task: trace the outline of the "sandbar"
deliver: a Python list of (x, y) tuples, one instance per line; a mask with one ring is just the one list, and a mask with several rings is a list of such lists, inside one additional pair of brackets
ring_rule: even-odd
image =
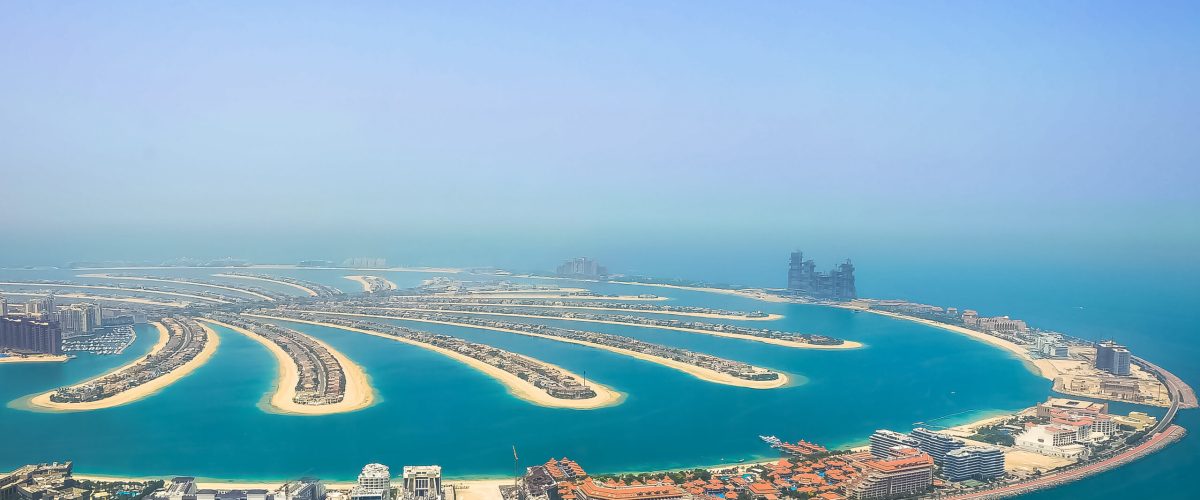
[(320, 295), (315, 291), (302, 285), (274, 279), (270, 279), (256, 276), (250, 276), (220, 273), (212, 275), (218, 277), (255, 280), (273, 283), (292, 287), (300, 290), (314, 297)]
[(366, 279), (369, 277), (383, 281), (385, 285), (385, 290), (395, 290), (399, 287), (395, 283), (382, 277), (378, 276), (348, 275), (343, 277), (354, 281), (360, 284), (365, 292), (371, 292), (372, 290), (370, 282)]
[(0, 364), (9, 363), (25, 363), (48, 362), (66, 362), (70, 356), (62, 355), (34, 354), (30, 355), (24, 354), (0, 353)]
[[(564, 399), (551, 396), (541, 389), (511, 373), (476, 359), (451, 350), (429, 344), (369, 330), (314, 321), (255, 314), (244, 314), (245, 316), (315, 325), (366, 334), (401, 342), (436, 352), (461, 362), (497, 380), (507, 387), (509, 393), (519, 398), (540, 406), (574, 409), (595, 409), (619, 404), (624, 398), (620, 393), (610, 388), (590, 381), (589, 386), (597, 395), (588, 399)], [(570, 377), (580, 381), (585, 380), (580, 376), (553, 364), (517, 354), (521, 357), (558, 370)]]
[(682, 316), (741, 321), (774, 321), (784, 318), (783, 315), (771, 313), (760, 317), (754, 317), (742, 315), (729, 315), (684, 311), (674, 311), (627, 309), (597, 306), (583, 306), (548, 304), (510, 304), (479, 302), (444, 302), (422, 301), (421, 304), (455, 305), (490, 306), (494, 307), (572, 309), (622, 312), (629, 314), (648, 314)]
[(293, 359), (276, 343), (250, 330), (206, 318), (196, 318), (202, 321), (221, 326), (246, 336), (268, 348), (276, 358), (278, 370), (274, 393), (270, 399), (270, 406), (282, 413), (301, 415), (323, 415), (356, 411), (370, 406), (374, 401), (374, 392), (363, 369), (338, 351), (317, 339), (307, 335), (304, 335), (324, 348), (338, 361), (346, 378), (343, 400), (335, 404), (321, 405), (308, 405), (295, 403), (296, 387), (299, 381), (299, 368)]
[(229, 301), (216, 298), (177, 292), (163, 291), (95, 285), (77, 285), (71, 284), (39, 283), (0, 282), (0, 285), (13, 286), (18, 286), (72, 288), (114, 290), (135, 293), (145, 293), (178, 296), (219, 303), (229, 303)]
[(136, 277), (116, 276), (100, 273), (95, 273), (91, 274), (82, 274), (77, 277), (119, 280), (148, 281), (181, 284), (226, 290), (254, 296), (267, 301), (275, 301), (275, 299), (269, 296), (249, 290), (235, 287), (197, 282), (184, 279), (174, 279), (143, 277)]
[[(37, 395), (30, 399), (30, 405), (40, 409), (63, 412), (96, 410), (129, 404), (153, 395), (188, 375), (207, 362), (216, 351), (219, 343), (219, 337), (216, 332), (204, 325), (199, 325), (206, 330), (208, 337), (204, 348), (196, 357), (172, 371), (143, 384), (101, 400), (82, 403), (62, 403), (50, 401), (50, 396), (55, 390)], [(167, 327), (160, 322), (152, 323), (159, 330), (159, 339), (147, 355), (158, 353), (166, 344), (170, 334)], [(146, 356), (141, 356), (136, 360), (96, 377), (73, 385), (83, 384), (123, 370), (140, 362)]]
[(713, 370), (658, 356), (654, 356), (631, 350), (585, 341), (510, 329), (445, 321), (396, 317), (392, 316), (318, 311), (303, 311), (317, 314), (377, 318), (402, 321), (410, 321), (489, 330), (548, 339), (549, 340), (576, 344), (609, 351), (658, 364), (681, 371), (705, 381), (753, 389), (770, 389), (786, 386), (789, 380), (786, 373), (775, 371), (780, 376), (774, 380), (746, 380)]
[(793, 348), (808, 349), (824, 349), (829, 350), (862, 348), (863, 344), (843, 339), (843, 344), (835, 345), (819, 345), (773, 338), (761, 337), (730, 332), (714, 331), (684, 327), (621, 322), (617, 321), (581, 318), (554, 317), (524, 314), (472, 311), (423, 309), (417, 308), (373, 308), (387, 310), (482, 315), (514, 317), (568, 321), (573, 321), (655, 329), (664, 329), (758, 342)]

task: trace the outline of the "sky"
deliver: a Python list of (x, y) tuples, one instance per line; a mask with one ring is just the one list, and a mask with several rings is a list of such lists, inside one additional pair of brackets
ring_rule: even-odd
[(87, 259), (232, 256), (267, 260), (378, 255), (418, 264), (535, 266), (571, 255), (595, 255), (619, 269), (653, 272), (678, 254), (719, 264), (727, 254), (782, 262), (795, 246), (828, 262), (848, 256), (892, 263), (936, 251), (936, 259), (1083, 259), (1095, 264), (1198, 266), (1200, 219), (1200, 4), (1193, 2), (610, 2), (255, 2), (5, 2), (0, 12), (0, 213), (21, 231), (0, 244), (0, 265), (51, 264)]

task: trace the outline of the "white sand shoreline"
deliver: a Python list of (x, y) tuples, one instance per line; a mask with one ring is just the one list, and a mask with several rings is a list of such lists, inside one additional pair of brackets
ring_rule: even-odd
[[(528, 308), (573, 309), (620, 312), (628, 314), (646, 314), (680, 316), (694, 317), (710, 319), (719, 319), (737, 321), (774, 321), (783, 319), (784, 315), (771, 313), (761, 317), (756, 317), (741, 315), (729, 315), (684, 311), (670, 311), (627, 309), (613, 307), (546, 304), (511, 304), (480, 302), (449, 302), (421, 301), (420, 304), (454, 305), (489, 306), (495, 307)], [(487, 298), (480, 298), (481, 301)]]
[(249, 330), (222, 322), (206, 318), (198, 318), (199, 320), (224, 327), (241, 334), (265, 346), (275, 357), (278, 367), (274, 390), (269, 401), (270, 407), (284, 414), (314, 416), (357, 411), (371, 406), (375, 399), (375, 391), (370, 385), (366, 374), (362, 367), (354, 363), (341, 353), (317, 339), (306, 335), (310, 339), (327, 350), (340, 364), (346, 379), (343, 400), (335, 404), (323, 405), (306, 405), (293, 402), (297, 392), (295, 388), (299, 381), (299, 369), (294, 360), (279, 345)]
[(393, 282), (383, 277), (371, 275), (348, 275), (343, 277), (345, 278), (354, 281), (362, 287), (364, 292), (372, 292), (371, 284), (368, 278), (378, 279), (384, 282), (385, 290), (395, 290), (399, 287)]
[[(551, 396), (541, 389), (511, 373), (476, 359), (451, 350), (428, 344), (369, 330), (314, 321), (255, 314), (244, 314), (251, 317), (315, 325), (371, 335), (404, 343), (436, 352), (461, 362), (495, 379), (505, 386), (511, 394), (521, 399), (541, 406), (582, 410), (602, 408), (619, 404), (624, 398), (622, 394), (606, 386), (589, 381), (589, 385), (597, 394), (594, 398), (576, 400), (557, 398)], [(556, 369), (577, 380), (582, 381), (582, 377), (559, 366), (526, 356), (521, 356), (539, 364)]]

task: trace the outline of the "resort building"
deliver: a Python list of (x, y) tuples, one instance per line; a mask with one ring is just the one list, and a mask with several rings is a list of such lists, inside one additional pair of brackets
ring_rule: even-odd
[(1069, 413), (1084, 415), (1100, 415), (1108, 413), (1108, 404), (1089, 401), (1050, 397), (1046, 402), (1038, 404), (1036, 408), (1036, 416), (1042, 418), (1051, 417), (1055, 410), (1065, 411)]
[(861, 499), (879, 499), (915, 495), (925, 492), (932, 486), (934, 461), (928, 454), (910, 448), (903, 456), (886, 459), (868, 459), (857, 463), (863, 474), (849, 486), (849, 493), (852, 498)]
[(566, 261), (557, 267), (556, 274), (563, 277), (572, 277), (595, 278), (604, 277), (608, 274), (607, 270), (604, 266), (600, 266), (596, 261), (586, 257), (580, 257)]
[(1145, 430), (1151, 428), (1157, 424), (1158, 418), (1145, 413), (1134, 411), (1125, 416), (1115, 415), (1113, 417), (1114, 423), (1121, 427), (1130, 429), (1136, 432)]
[(441, 473), (441, 467), (436, 465), (427, 466), (404, 466), (402, 476), (403, 480), (402, 499), (407, 500), (441, 500), (443, 496)]
[(980, 317), (976, 311), (972, 310), (964, 310), (961, 318), (965, 326), (982, 331), (989, 332), (1020, 333), (1028, 333), (1028, 325), (1022, 320), (1015, 320), (1007, 316), (989, 317)]
[(319, 479), (310, 477), (306, 477), (295, 481), (289, 481), (285, 483), (272, 494), (273, 500), (325, 500), (326, 494), (326, 485)]
[(920, 441), (906, 434), (889, 430), (881, 429), (874, 432), (869, 439), (871, 455), (877, 458), (894, 458), (898, 452), (895, 448), (919, 448)]
[(1131, 353), (1126, 347), (1110, 340), (1101, 342), (1096, 346), (1095, 368), (1105, 371), (1118, 376), (1129, 376), (1131, 368)]
[(550, 459), (544, 466), (549, 474), (556, 480), (571, 480), (585, 477), (588, 475), (581, 466), (576, 462), (565, 457), (560, 460)]
[(376, 463), (366, 464), (358, 477), (357, 485), (350, 492), (350, 500), (389, 500), (391, 496), (391, 482), (390, 469), (385, 465)]
[(165, 484), (163, 489), (156, 491), (152, 496), (157, 500), (183, 500), (185, 496), (194, 499), (198, 491), (194, 477), (188, 476), (173, 477), (171, 481)]
[(791, 254), (788, 272), (787, 289), (792, 292), (820, 299), (846, 301), (856, 299), (856, 291), (854, 273), (855, 268), (849, 259), (832, 270), (826, 273), (816, 272), (814, 260), (805, 260), (801, 251), (797, 250)]
[(682, 499), (687, 493), (677, 486), (668, 484), (654, 485), (637, 485), (631, 486), (615, 485), (597, 485), (591, 478), (587, 478), (569, 490), (574, 493), (576, 500), (669, 500)]
[(1005, 460), (1003, 452), (996, 446), (966, 446), (948, 452), (941, 472), (949, 481), (961, 481), (969, 479), (988, 481), (1002, 477), (1005, 472)]
[(1087, 447), (1076, 443), (1078, 432), (1076, 428), (1054, 424), (1049, 425), (1031, 425), (1022, 433), (1015, 436), (1015, 446), (1020, 449), (1048, 456), (1065, 458), (1078, 460), (1085, 459), (1090, 455)]
[(930, 455), (937, 465), (943, 466), (948, 453), (954, 450), (966, 446), (963, 441), (923, 428), (917, 428), (912, 431), (911, 436), (919, 441), (918, 449)]

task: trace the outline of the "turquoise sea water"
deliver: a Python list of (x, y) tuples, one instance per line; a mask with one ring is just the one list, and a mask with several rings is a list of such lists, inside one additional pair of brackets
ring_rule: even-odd
[[(410, 326), (482, 341), (558, 364), (628, 395), (620, 406), (589, 412), (536, 407), (507, 395), (499, 383), (438, 354), (384, 339), (308, 325), (294, 326), (330, 343), (366, 368), (382, 401), (360, 412), (316, 418), (267, 414), (258, 407), (273, 382), (274, 360), (261, 345), (224, 330), (220, 350), (205, 367), (155, 396), (124, 407), (86, 413), (52, 414), (0, 408), (0, 428), (16, 429), (0, 448), (0, 470), (38, 460), (74, 459), (79, 471), (101, 474), (152, 475), (179, 474), (239, 479), (279, 479), (308, 474), (350, 480), (362, 464), (374, 460), (390, 464), (439, 463), (454, 477), (502, 475), (512, 471), (511, 446), (516, 445), (524, 462), (540, 462), (551, 456), (571, 456), (593, 472), (674, 468), (772, 456), (756, 436), (771, 433), (790, 440), (803, 438), (834, 446), (857, 444), (876, 428), (907, 429), (918, 421), (952, 425), (994, 412), (1029, 406), (1051, 394), (1048, 381), (1032, 374), (1017, 359), (995, 348), (945, 331), (873, 315), (815, 306), (764, 303), (731, 296), (667, 289), (591, 283), (583, 285), (606, 293), (654, 293), (672, 298), (669, 303), (774, 312), (787, 316), (770, 326), (864, 341), (866, 349), (840, 352), (809, 351), (672, 331), (570, 322), (553, 323), (625, 335), (719, 355), (785, 371), (804, 381), (783, 389), (760, 391), (707, 383), (668, 368), (585, 347), (489, 331), (415, 323)], [(904, 298), (977, 309), (986, 314), (1007, 314), (1084, 337), (1117, 336), (1141, 354), (1195, 383), (1197, 351), (1190, 340), (1198, 321), (1193, 287), (1183, 284), (1147, 296), (1135, 287), (1092, 287), (1085, 276), (1074, 283), (1069, 275), (1056, 286), (1028, 287), (1013, 278), (995, 274), (983, 287), (972, 278), (943, 277), (920, 288), (909, 275), (863, 283), (861, 295)], [(1200, 466), (1198, 441), (1190, 435), (1179, 444), (1138, 463), (1069, 486), (1032, 495), (1037, 498), (1077, 498), (1112, 493), (1136, 493), (1145, 498), (1174, 498), (1186, 470)], [(85, 356), (66, 364), (0, 365), (0, 400), (10, 401), (99, 373), (142, 354), (154, 341), (145, 334), (123, 356), (108, 358)], [(277, 271), (357, 292), (357, 285), (335, 270)], [(0, 271), (0, 278), (66, 278), (76, 274), (62, 271)], [(418, 273), (387, 273), (400, 286), (412, 286), (431, 275)], [(207, 277), (209, 270), (169, 270), (146, 274)], [(1190, 429), (1200, 428), (1196, 412), (1183, 412), (1179, 422)], [(1114, 411), (1129, 411), (1130, 405), (1114, 405)]]

